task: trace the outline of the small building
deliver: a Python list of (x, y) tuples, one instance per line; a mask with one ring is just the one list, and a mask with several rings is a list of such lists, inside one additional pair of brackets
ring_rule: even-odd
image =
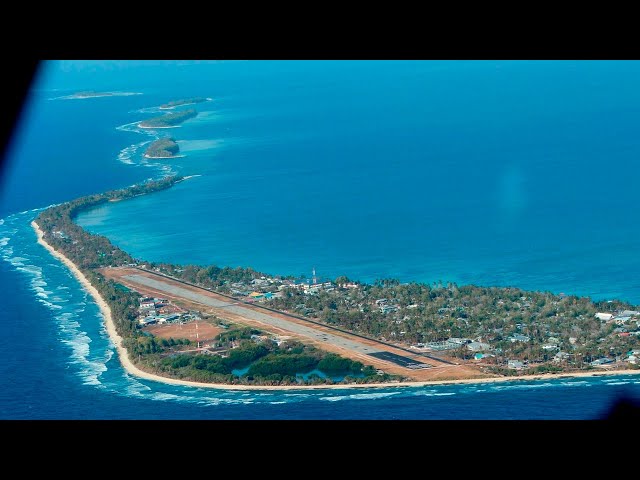
[(480, 342), (472, 342), (466, 344), (466, 348), (471, 351), (474, 352), (478, 352), (485, 351), (490, 349), (490, 345), (486, 343)]
[(639, 357), (635, 355), (630, 355), (627, 359), (628, 362), (632, 364), (637, 364), (638, 360)]
[(508, 363), (508, 368), (514, 369), (518, 370), (523, 368), (524, 366), (523, 362), (516, 360), (509, 360)]
[(590, 365), (596, 367), (602, 366), (610, 364), (614, 362), (614, 360), (606, 357), (603, 357), (598, 359), (591, 362)]
[(560, 351), (556, 353), (553, 359), (554, 362), (559, 362), (567, 360), (570, 356), (571, 355), (565, 352)]
[(559, 347), (555, 344), (544, 344), (542, 347), (543, 350), (553, 350), (558, 348)]
[(158, 322), (158, 318), (154, 316), (147, 316), (149, 317), (144, 317), (139, 319), (139, 324), (143, 326), (155, 324)]
[(596, 318), (597, 318), (603, 321), (608, 321), (612, 319), (614, 315), (609, 313), (597, 313), (595, 314)]
[(623, 316), (640, 316), (640, 311), (626, 310), (625, 310), (620, 314)]
[(530, 337), (525, 335), (520, 334), (516, 334), (512, 336), (508, 339), (513, 343), (518, 342), (528, 342), (530, 339)]
[(613, 317), (613, 319), (618, 325), (622, 325), (631, 320), (631, 316), (624, 316), (620, 315), (620, 316)]
[(393, 305), (383, 304), (378, 308), (380, 308), (380, 312), (384, 314), (391, 312), (397, 311), (398, 309), (399, 308)]
[(470, 339), (464, 338), (452, 337), (447, 340), (447, 341), (452, 344), (459, 345), (467, 344), (472, 342), (472, 340)]

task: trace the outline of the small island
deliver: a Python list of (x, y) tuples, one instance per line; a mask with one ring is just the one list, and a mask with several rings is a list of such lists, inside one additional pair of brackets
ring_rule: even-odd
[(145, 152), (143, 157), (150, 158), (174, 158), (178, 156), (179, 150), (179, 146), (173, 138), (168, 137), (166, 138), (162, 138), (152, 142)]
[(143, 121), (138, 124), (138, 127), (143, 128), (172, 128), (178, 126), (183, 122), (198, 115), (197, 110), (191, 109), (182, 111), (169, 113), (162, 116), (156, 117)]
[(78, 92), (72, 95), (73, 97), (78, 98), (91, 98), (95, 97), (114, 96), (114, 92), (107, 92), (85, 91), (81, 91), (83, 92)]
[(96, 98), (121, 96), (142, 95), (138, 92), (108, 92), (86, 91), (81, 91), (73, 94), (54, 98), (52, 99), (71, 100), (78, 100)]
[(182, 99), (168, 102), (160, 106), (159, 108), (165, 110), (169, 110), (179, 106), (182, 106), (195, 104), (205, 102), (210, 100), (209, 98), (201, 97), (191, 97), (193, 98)]

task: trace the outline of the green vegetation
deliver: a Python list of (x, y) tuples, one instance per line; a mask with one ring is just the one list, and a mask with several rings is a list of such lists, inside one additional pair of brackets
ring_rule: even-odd
[(168, 138), (162, 138), (152, 142), (146, 150), (144, 156), (152, 158), (169, 158), (174, 156), (179, 153), (179, 146), (173, 138), (166, 137)]
[[(312, 291), (310, 284), (296, 284), (290, 277), (272, 276), (247, 268), (150, 263), (147, 267), (221, 293), (264, 291), (279, 292), (269, 302), (270, 307), (399, 345), (435, 348), (435, 355), (446, 355), (473, 362), (475, 350), (468, 348), (467, 342), (480, 342), (481, 351), (490, 354), (480, 359), (485, 372), (507, 375), (585, 370), (593, 368), (591, 362), (599, 358), (624, 359), (638, 344), (640, 321), (636, 315), (633, 320), (599, 320), (595, 312), (619, 314), (624, 310), (640, 310), (629, 303), (616, 300), (595, 302), (588, 298), (522, 290), (517, 288), (481, 287), (473, 285), (460, 286), (453, 283), (402, 283), (393, 279), (380, 280), (370, 284), (354, 283), (344, 276)], [(256, 329), (230, 329), (218, 336), (216, 348), (224, 350), (224, 354), (179, 353), (189, 347), (185, 341), (159, 340), (142, 334), (136, 321), (139, 295), (103, 278), (97, 268), (140, 263), (104, 237), (88, 233), (73, 222), (74, 216), (83, 209), (168, 188), (180, 181), (183, 177), (170, 177), (122, 189), (88, 196), (46, 209), (37, 216), (36, 222), (44, 232), (46, 241), (73, 261), (105, 299), (111, 308), (117, 329), (134, 360), (153, 371), (178, 378), (227, 383), (294, 384), (296, 374), (317, 368), (325, 372), (363, 373), (365, 377), (348, 381), (371, 382), (376, 370), (356, 362), (306, 346), (290, 344), (283, 348), (268, 341), (256, 343)], [(232, 370), (250, 365), (248, 373), (240, 378), (233, 375)], [(519, 360), (524, 364), (522, 369), (508, 368), (508, 360)], [(393, 376), (375, 376), (375, 381), (391, 380)], [(313, 382), (330, 381), (315, 378)]]
[(191, 97), (193, 98), (182, 99), (168, 102), (160, 106), (161, 109), (171, 109), (178, 106), (195, 104), (200, 103), (207, 101), (207, 98), (203, 97)]
[(143, 128), (159, 128), (176, 126), (189, 119), (197, 116), (197, 111), (193, 109), (186, 110), (169, 113), (162, 116), (156, 117), (140, 122), (139, 126)]
[(317, 368), (326, 373), (339, 372), (348, 372), (357, 373), (362, 371), (364, 367), (362, 363), (341, 357), (335, 354), (328, 354), (318, 363)]
[[(524, 291), (516, 288), (482, 287), (472, 285), (408, 283), (404, 284), (394, 280), (385, 280), (369, 285), (363, 284), (354, 289), (338, 288), (308, 296), (299, 290), (287, 288), (281, 297), (272, 299), (269, 304), (273, 308), (300, 314), (313, 319), (376, 338), (408, 345), (442, 342), (453, 337), (488, 343), (494, 356), (484, 360), (485, 363), (506, 364), (508, 359), (518, 359), (536, 365), (553, 361), (557, 351), (569, 352), (570, 357), (559, 365), (565, 369), (580, 369), (596, 358), (607, 356), (623, 357), (625, 352), (637, 346), (638, 338), (634, 333), (639, 330), (638, 325), (629, 321), (624, 327), (612, 322), (603, 322), (595, 317), (596, 312), (611, 312), (639, 309), (628, 303), (616, 300), (595, 302), (585, 297), (557, 295), (547, 292)], [(464, 346), (448, 350), (446, 354), (467, 360), (473, 358), (473, 352)], [(375, 302), (381, 299), (394, 308), (385, 310)], [(626, 336), (619, 334), (624, 332), (632, 332)]]
[(136, 353), (161, 351), (163, 344), (146, 343), (147, 340), (138, 341), (142, 335), (136, 323), (137, 311), (140, 295), (135, 292), (123, 289), (116, 283), (103, 277), (96, 269), (107, 266), (120, 266), (136, 262), (131, 256), (114, 245), (106, 237), (90, 234), (73, 222), (73, 218), (82, 210), (96, 206), (111, 200), (120, 200), (168, 188), (181, 180), (183, 177), (168, 177), (161, 180), (149, 182), (127, 188), (84, 197), (62, 204), (47, 208), (36, 217), (35, 221), (44, 233), (44, 238), (52, 247), (61, 252), (78, 267), (109, 305), (118, 334), (123, 337), (124, 344), (132, 352)]
[(112, 92), (106, 92), (86, 91), (83, 91), (72, 94), (71, 97), (82, 98), (100, 97), (107, 96), (112, 96), (115, 94)]
[[(388, 381), (400, 377), (387, 375), (377, 375), (376, 370), (371, 367), (365, 367), (359, 362), (354, 362), (336, 355), (319, 350), (314, 347), (296, 342), (285, 342), (279, 346), (274, 342), (264, 337), (255, 337), (260, 332), (254, 329), (235, 329), (221, 334), (217, 338), (217, 346), (226, 348), (220, 353), (207, 355), (188, 353), (181, 354), (148, 356), (145, 361), (159, 373), (186, 380), (243, 384), (274, 385), (297, 385), (301, 383), (314, 384), (323, 383), (334, 384), (330, 378), (323, 379), (318, 377), (304, 381), (295, 375), (318, 369), (325, 371), (323, 366), (327, 367), (326, 373), (345, 374), (360, 374), (364, 377), (344, 379), (345, 383), (354, 382)], [(234, 375), (232, 370), (249, 367), (248, 372), (243, 376)], [(253, 335), (253, 339), (246, 338)]]
[[(252, 339), (262, 332), (251, 328), (236, 328), (221, 333), (216, 340), (216, 347), (222, 349), (224, 354), (179, 353), (193, 343), (187, 339), (160, 339), (141, 331), (137, 319), (137, 313), (140, 295), (103, 276), (98, 269), (105, 267), (125, 266), (139, 263), (134, 258), (114, 245), (106, 237), (90, 234), (72, 221), (83, 210), (97, 206), (109, 201), (122, 200), (168, 188), (184, 179), (176, 176), (132, 186), (127, 188), (84, 197), (62, 204), (47, 208), (36, 217), (35, 221), (43, 232), (45, 241), (72, 261), (83, 273), (109, 305), (116, 328), (133, 361), (149, 370), (172, 377), (211, 382), (265, 384), (297, 384), (295, 374), (311, 370), (324, 362), (329, 366), (345, 366), (350, 373), (365, 372), (365, 378), (357, 378), (358, 382), (371, 381), (376, 372), (370, 367), (364, 370), (361, 364), (296, 343), (289, 343), (281, 348), (271, 341), (263, 339), (257, 343)], [(202, 271), (221, 282), (251, 278), (258, 273), (248, 269), (221, 269), (210, 267), (203, 269), (185, 269), (188, 275)], [(232, 374), (232, 370), (250, 365), (250, 374), (240, 379)], [(388, 375), (375, 377), (376, 382), (398, 378)], [(322, 379), (314, 379), (315, 384)]]
[(250, 268), (238, 267), (235, 268), (229, 267), (187, 265), (183, 266), (164, 263), (148, 263), (149, 267), (156, 269), (164, 273), (181, 279), (181, 280), (224, 293), (230, 293), (230, 285), (235, 283), (242, 284), (249, 284), (255, 279), (265, 275)]

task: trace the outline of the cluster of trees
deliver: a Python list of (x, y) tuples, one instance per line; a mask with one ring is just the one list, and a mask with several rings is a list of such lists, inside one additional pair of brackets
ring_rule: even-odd
[[(323, 357), (318, 363), (317, 368), (325, 373), (340, 372), (349, 372), (356, 373), (363, 372), (365, 368), (361, 362), (355, 361), (331, 353)], [(367, 371), (371, 374), (376, 373), (369, 370)]]
[(173, 112), (157, 117), (142, 121), (139, 125), (146, 128), (165, 127), (175, 126), (189, 119), (197, 116), (198, 112), (194, 109), (190, 109), (186, 110)]
[[(256, 333), (254, 329), (236, 329), (221, 333), (215, 340), (220, 345), (228, 345), (233, 341), (241, 341), (238, 347), (227, 350), (227, 356), (212, 354), (207, 355), (188, 353), (175, 354), (158, 359), (163, 356), (147, 357), (146, 361), (149, 366), (153, 365), (159, 372), (180, 378), (201, 381), (222, 381), (226, 383), (267, 384), (295, 384), (299, 383), (295, 375), (319, 369), (326, 373), (339, 374), (363, 374), (359, 381), (382, 381), (400, 378), (393, 376), (377, 376), (375, 368), (315, 348), (311, 346), (292, 341), (283, 343), (279, 346), (269, 340), (255, 342), (245, 338)], [(241, 376), (234, 375), (232, 370), (248, 368), (247, 373)], [(334, 383), (331, 379), (316, 379), (310, 383)]]
[[(637, 337), (623, 337), (615, 334), (616, 325), (602, 322), (595, 317), (595, 312), (638, 309), (623, 301), (595, 302), (585, 297), (557, 295), (547, 292), (524, 291), (516, 288), (482, 287), (471, 285), (410, 283), (404, 284), (392, 279), (362, 285), (357, 289), (338, 288), (332, 291), (322, 291), (315, 295), (306, 295), (298, 290), (286, 289), (283, 296), (271, 300), (271, 307), (295, 313), (377, 338), (407, 345), (442, 341), (452, 337), (468, 338), (488, 343), (498, 353), (495, 362), (499, 363), (507, 358), (539, 362), (550, 361), (558, 350), (541, 348), (550, 338), (558, 339), (558, 348), (572, 353), (572, 366), (580, 367), (599, 356), (621, 354), (637, 344)], [(465, 347), (448, 353), (468, 360), (473, 355)], [(396, 311), (385, 312), (374, 302), (379, 299), (386, 299), (386, 304), (396, 306)], [(524, 342), (512, 342), (511, 337), (517, 333), (530, 338)]]
[(153, 263), (149, 265), (152, 268), (158, 268), (161, 272), (175, 277), (187, 282), (224, 293), (229, 293), (231, 289), (229, 285), (233, 283), (239, 283), (247, 285), (253, 280), (266, 275), (250, 268), (238, 267), (234, 268), (230, 267), (206, 266), (190, 265), (182, 266), (163, 263)]
[(145, 355), (164, 352), (172, 347), (179, 346), (189, 346), (192, 342), (188, 339), (184, 338), (175, 339), (171, 338), (167, 339), (159, 339), (151, 335), (138, 335), (136, 336), (129, 336), (124, 340), (125, 346), (130, 353), (135, 356)]
[(167, 137), (168, 138), (163, 138), (153, 141), (145, 151), (145, 156), (150, 157), (156, 157), (167, 158), (175, 156), (179, 153), (179, 146), (176, 142), (175, 139)]
[(204, 97), (193, 97), (191, 98), (183, 99), (171, 101), (164, 104), (159, 107), (162, 109), (169, 109), (173, 108), (177, 106), (195, 104), (204, 102), (208, 99)]

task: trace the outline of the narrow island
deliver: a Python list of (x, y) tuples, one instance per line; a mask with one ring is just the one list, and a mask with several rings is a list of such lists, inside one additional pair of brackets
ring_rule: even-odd
[(236, 389), (265, 388), (332, 388), (484, 382), (629, 373), (640, 373), (640, 308), (620, 300), (593, 301), (585, 297), (523, 290), (511, 287), (485, 287), (447, 283), (401, 283), (393, 278), (366, 284), (342, 276), (335, 279), (306, 279), (266, 274), (247, 268), (151, 263), (136, 259), (110, 242), (106, 237), (89, 233), (73, 221), (79, 212), (108, 202), (122, 200), (167, 189), (190, 177), (175, 176), (85, 197), (44, 209), (32, 223), (41, 244), (67, 265), (99, 304), (123, 366), (134, 375), (166, 383)]
[(143, 93), (135, 92), (108, 92), (86, 91), (81, 91), (73, 94), (54, 98), (56, 99), (69, 100), (76, 100), (106, 97), (123, 96), (140, 95)]
[(151, 143), (144, 153), (144, 157), (148, 158), (163, 159), (178, 157), (179, 150), (179, 146), (173, 138), (168, 137), (156, 140)]
[(189, 109), (187, 110), (174, 112), (170, 113), (143, 121), (138, 124), (138, 127), (143, 128), (172, 128), (178, 126), (188, 119), (196, 117), (198, 113), (195, 109)]
[(211, 99), (204, 97), (193, 97), (191, 98), (183, 99), (171, 101), (164, 104), (159, 107), (160, 109), (167, 110), (174, 109), (175, 107), (189, 105), (206, 102)]

